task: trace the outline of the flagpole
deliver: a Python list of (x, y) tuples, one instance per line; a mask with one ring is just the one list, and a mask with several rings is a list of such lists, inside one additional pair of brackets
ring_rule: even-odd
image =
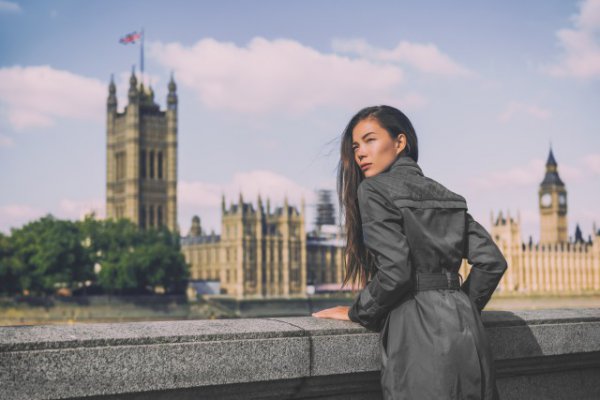
[(142, 26), (141, 33), (141, 38), (140, 57), (141, 80), (143, 84), (144, 82), (144, 34), (144, 29)]

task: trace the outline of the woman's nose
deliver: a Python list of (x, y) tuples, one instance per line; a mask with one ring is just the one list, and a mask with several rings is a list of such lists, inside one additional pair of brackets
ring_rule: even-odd
[(366, 154), (364, 149), (361, 145), (361, 147), (358, 147), (356, 151), (356, 155), (359, 161), (366, 156)]

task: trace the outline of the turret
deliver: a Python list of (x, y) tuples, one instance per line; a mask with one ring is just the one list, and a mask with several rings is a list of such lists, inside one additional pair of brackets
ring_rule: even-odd
[(176, 82), (175, 84), (173, 73), (171, 73), (171, 77), (169, 82), (168, 87), (169, 92), (167, 98), (167, 108), (170, 110), (175, 110), (177, 107), (178, 102), (176, 90), (177, 90)]
[(117, 111), (116, 87), (114, 83), (114, 76), (115, 75), (111, 74), (111, 78), (109, 86), (109, 95), (107, 99), (107, 112), (109, 113), (113, 113)]
[(135, 75), (135, 69), (136, 68), (132, 67), (132, 72), (129, 80), (130, 84), (128, 93), (129, 101), (130, 104), (137, 103), (138, 97), (137, 79)]
[(200, 219), (197, 215), (192, 218), (192, 222), (189, 234), (190, 237), (194, 237), (201, 236), (202, 232), (200, 221)]

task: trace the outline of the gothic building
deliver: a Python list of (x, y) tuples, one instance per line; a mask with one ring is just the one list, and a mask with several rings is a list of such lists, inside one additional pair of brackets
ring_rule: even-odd
[[(600, 290), (600, 233), (594, 223), (592, 235), (585, 241), (578, 224), (573, 238), (567, 237), (567, 190), (558, 173), (558, 166), (551, 149), (546, 164), (546, 173), (538, 189), (540, 222), (540, 242), (535, 244), (530, 240), (526, 243), (522, 242), (520, 216), (515, 219), (507, 213), (506, 218), (501, 211), (495, 219), (492, 213), (490, 222), (492, 227), (490, 233), (507, 260), (509, 266), (499, 285), (499, 289), (504, 292), (516, 292), (526, 294), (546, 294), (596, 292)], [(464, 261), (460, 271), (465, 277), (470, 267)]]
[(220, 282), (220, 293), (237, 298), (294, 297), (306, 297), (306, 253), (305, 208), (303, 200), (300, 211), (289, 205), (286, 198), (282, 207), (271, 210), (269, 198), (265, 209), (259, 194), (256, 209), (253, 204), (244, 202), (241, 193), (237, 204), (231, 204), (227, 207), (223, 195), (221, 208), (222, 216), (221, 235), (207, 234), (203, 231), (198, 217), (194, 217), (189, 234), (181, 240), (183, 255), (190, 266), (191, 280), (212, 280)]
[(128, 95), (128, 103), (122, 112), (118, 112), (117, 107), (116, 87), (112, 78), (109, 87), (109, 93), (107, 101), (107, 151), (106, 214), (107, 218), (127, 218), (142, 228), (166, 226), (173, 231), (178, 230), (177, 223), (177, 102), (176, 85), (172, 76), (168, 86), (167, 109), (163, 111), (154, 101), (154, 93), (151, 87), (145, 88), (143, 83), (139, 84), (132, 70)]

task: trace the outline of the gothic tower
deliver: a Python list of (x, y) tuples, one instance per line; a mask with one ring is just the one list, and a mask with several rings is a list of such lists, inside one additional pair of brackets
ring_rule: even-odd
[(560, 178), (557, 169), (557, 164), (551, 148), (546, 165), (546, 172), (543, 180), (540, 185), (539, 190), (540, 224), (540, 244), (550, 244), (567, 242), (567, 193), (564, 184)]
[(167, 110), (161, 111), (159, 105), (154, 102), (154, 93), (151, 87), (145, 88), (142, 82), (139, 86), (134, 70), (132, 71), (128, 96), (128, 103), (122, 114), (117, 111), (116, 89), (112, 76), (109, 88), (109, 95), (107, 101), (107, 169), (106, 212), (107, 218), (127, 218), (142, 228), (160, 227), (165, 226), (174, 231), (178, 230), (177, 221), (177, 101), (176, 86), (172, 76), (168, 86)]

